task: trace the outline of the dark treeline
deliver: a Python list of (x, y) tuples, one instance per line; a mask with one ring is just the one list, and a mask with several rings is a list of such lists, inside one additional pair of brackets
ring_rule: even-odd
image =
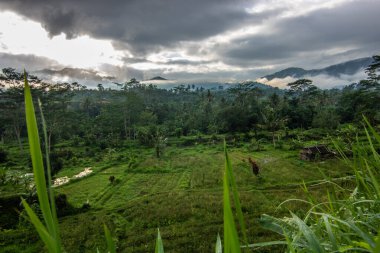
[[(276, 131), (299, 128), (307, 129), (311, 128), (336, 129), (340, 124), (361, 122), (363, 114), (374, 124), (380, 123), (380, 94), (378, 69), (380, 62), (380, 56), (374, 56), (374, 62), (366, 70), (368, 78), (340, 89), (322, 90), (313, 85), (311, 80), (301, 79), (289, 84), (287, 91), (273, 88), (260, 89), (253, 83), (243, 83), (225, 90), (196, 89), (190, 86), (179, 86), (170, 90), (160, 89), (155, 86), (143, 84), (134, 79), (119, 85), (118, 89), (105, 88), (100, 83), (97, 90), (91, 90), (77, 83), (46, 84), (33, 75), (28, 75), (34, 97), (40, 99), (47, 122), (47, 128), (49, 140), (49, 149), (56, 142), (68, 139), (82, 141), (88, 145), (98, 144), (102, 147), (117, 146), (122, 141), (128, 139), (137, 139), (143, 144), (151, 145), (169, 136), (183, 136), (201, 134), (214, 134), (240, 132), (251, 132), (255, 133), (259, 130), (268, 130), (274, 138)], [(1, 84), (0, 101), (0, 129), (1, 143), (17, 140), (22, 150), (22, 138), (26, 137), (23, 98), (23, 75), (8, 67), (0, 77)]]

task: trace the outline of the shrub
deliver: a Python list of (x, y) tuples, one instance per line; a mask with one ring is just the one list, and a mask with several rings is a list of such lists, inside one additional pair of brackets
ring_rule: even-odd
[(289, 145), (289, 150), (298, 150), (302, 149), (304, 145), (303, 143), (304, 142), (299, 139), (292, 139), (292, 140)]
[(2, 148), (0, 148), (0, 163), (3, 163), (7, 161), (7, 159), (8, 153)]
[[(379, 182), (380, 154), (374, 149), (373, 142), (375, 141), (380, 145), (380, 137), (366, 120), (368, 126), (364, 130), (367, 137), (367, 143), (363, 143), (358, 140), (351, 146), (355, 159), (348, 160), (342, 149), (337, 144), (337, 149), (343, 158), (347, 165), (351, 167), (355, 176), (353, 178), (356, 182), (354, 189), (344, 189), (328, 178), (325, 179), (325, 183), (331, 186), (327, 196), (327, 201), (324, 203), (317, 203), (305, 185), (303, 188), (308, 197), (308, 201), (294, 199), (286, 201), (299, 201), (304, 204), (307, 203), (310, 207), (309, 211), (302, 217), (292, 213), (287, 218), (277, 218), (267, 215), (263, 215), (261, 219), (261, 224), (266, 228), (282, 235), (285, 239), (280, 244), (286, 244), (289, 252), (344, 252), (348, 251), (359, 252), (379, 252), (380, 248), (379, 232), (380, 222), (379, 214), (380, 206), (380, 193)], [(350, 191), (350, 194), (341, 195), (337, 193), (342, 190), (345, 192)], [(277, 245), (279, 242), (266, 243), (266, 245)], [(372, 152), (368, 153), (366, 149), (369, 146)]]
[(276, 146), (275, 147), (276, 149), (280, 149), (280, 150), (284, 149), (284, 141), (280, 140), (276, 141)]
[[(51, 172), (53, 176), (54, 175), (57, 174), (61, 169), (62, 171), (63, 165), (63, 160), (59, 154), (59, 153), (52, 152), (50, 155)], [(46, 166), (45, 167), (46, 169)]]
[(0, 185), (5, 183), (6, 181), (6, 174), (7, 170), (4, 168), (0, 168)]

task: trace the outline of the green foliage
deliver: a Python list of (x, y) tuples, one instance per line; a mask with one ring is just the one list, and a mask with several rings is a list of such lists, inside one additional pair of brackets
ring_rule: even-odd
[(2, 163), (6, 162), (8, 154), (8, 152), (1, 147), (0, 148), (0, 163)]
[(7, 170), (4, 168), (0, 168), (0, 185), (5, 183), (6, 182), (7, 174)]
[(157, 236), (155, 248), (155, 253), (164, 253), (164, 249), (163, 244), (160, 233), (159, 229), (157, 229)]
[(222, 253), (222, 245), (221, 240), (218, 232), (217, 239), (215, 247), (215, 253)]
[[(45, 223), (45, 225), (41, 222), (29, 205), (23, 198), (22, 201), (23, 205), (38, 233), (50, 252), (62, 252), (58, 224), (54, 202), (54, 196), (49, 180), (47, 188), (41, 151), (38, 130), (30, 88), (25, 74), (25, 110), (27, 125), (31, 158), (32, 160), (34, 177), (40, 206)], [(49, 198), (49, 193), (50, 195), (50, 201)]]
[[(353, 156), (355, 166), (360, 169), (355, 170), (357, 189), (345, 204), (341, 200), (352, 187), (351, 180), (336, 181), (348, 171), (336, 160), (309, 163), (297, 160), (298, 147), (325, 137), (336, 124), (357, 121), (362, 112), (372, 116), (368, 119), (371, 123), (378, 122), (376, 116), (378, 89), (362, 84), (348, 91), (321, 91), (312, 86), (298, 90), (297, 94), (267, 93), (244, 85), (225, 92), (198, 92), (180, 88), (175, 93), (139, 83), (135, 80), (120, 91), (104, 89), (97, 91), (73, 89), (74, 85), (40, 86), (25, 88), (25, 100), (32, 159), (41, 211), (38, 216), (33, 208), (24, 208), (47, 247), (53, 250), (59, 239), (51, 182), (50, 168), (43, 174), (43, 157), (40, 147), (36, 122), (30, 96), (34, 94), (41, 96), (41, 118), (44, 134), (46, 167), (51, 165), (54, 172), (54, 153), (65, 167), (57, 176), (73, 175), (83, 170), (84, 166), (95, 166), (94, 175), (58, 188), (59, 192), (67, 193), (71, 203), (80, 206), (89, 200), (94, 210), (62, 220), (66, 238), (72, 236), (69, 250), (75, 249), (78, 238), (87, 243), (81, 250), (92, 248), (105, 240), (92, 235), (98, 227), (88, 227), (92, 220), (102, 216), (123, 214), (113, 234), (119, 238), (118, 248), (130, 250), (135, 247), (142, 251), (146, 244), (153, 244), (152, 236), (158, 227), (165, 228), (165, 237), (174, 238), (164, 244), (169, 249), (188, 234), (193, 236), (177, 243), (185, 252), (210, 250), (214, 243), (203, 243), (218, 232), (222, 215), (218, 207), (222, 191), (225, 229), (223, 238), (225, 249), (238, 253), (236, 246), (248, 247), (247, 233), (252, 238), (274, 238), (258, 227), (255, 219), (260, 213), (269, 212), (272, 216), (276, 206), (291, 194), (297, 198), (304, 194), (310, 197), (310, 212), (302, 213), (307, 206), (288, 208), (294, 212), (287, 220), (276, 219), (268, 221), (285, 240), (272, 242), (275, 247), (287, 244), (289, 251), (304, 250), (310, 243), (314, 252), (321, 252), (316, 243), (321, 245), (322, 250), (374, 249), (379, 246), (367, 228), (377, 223), (376, 217), (367, 212), (378, 208), (378, 166), (374, 154), (379, 147), (372, 127), (368, 126), (365, 134), (371, 142), (355, 146)], [(0, 132), (7, 142), (8, 158), (6, 176), (16, 182), (14, 190), (22, 180), (12, 170), (22, 163), (22, 153), (16, 155), (12, 137), (16, 137), (22, 151), (24, 133), (23, 116), (12, 112), (24, 108), (17, 102), (17, 107), (1, 107), (0, 120), (5, 123)], [(225, 171), (222, 190), (219, 175), (223, 160), (222, 147), (212, 145), (223, 136), (207, 136), (203, 134), (228, 132), (232, 152), (225, 151)], [(344, 124), (339, 135), (346, 148), (338, 151), (347, 156), (352, 145), (361, 141), (362, 135), (357, 136), (355, 128), (344, 131)], [(263, 180), (259, 181), (251, 175), (246, 159), (253, 155), (263, 166)], [(284, 130), (294, 132), (297, 127), (303, 128), (304, 137), (293, 144), (285, 139), (278, 141)], [(5, 93), (8, 101), (19, 101), (19, 89), (1, 92), (1, 104)], [(260, 139), (272, 139), (275, 147), (292, 146), (295, 151), (277, 150)], [(297, 191), (301, 178), (314, 189), (303, 193)], [(327, 197), (320, 195), (325, 189), (324, 184), (337, 186)], [(108, 184), (109, 175), (117, 175), (118, 184)], [(251, 137), (248, 132), (255, 129), (255, 142), (246, 144)], [(231, 161), (237, 164), (236, 177), (232, 174)], [(318, 168), (327, 175), (325, 180), (320, 180)], [(267, 247), (272, 244), (260, 242), (253, 247)], [(74, 221), (80, 221), (83, 226), (73, 229)], [(247, 218), (249, 226), (244, 225), (243, 211)], [(327, 119), (334, 119), (334, 124), (326, 124)], [(279, 206), (280, 214), (284, 213), (284, 206)], [(316, 125), (323, 129), (307, 129)], [(204, 231), (191, 230), (202, 226)], [(340, 247), (342, 240), (348, 248)], [(262, 150), (266, 143), (264, 152), (250, 152)], [(165, 156), (160, 156), (165, 146)], [(348, 117), (353, 110), (355, 117)], [(147, 238), (140, 238), (143, 232)], [(327, 198), (329, 203), (321, 203)], [(359, 235), (353, 239), (352, 233)], [(347, 238), (354, 241), (350, 245)], [(376, 201), (371, 198), (375, 193)]]
[(328, 108), (318, 111), (314, 118), (313, 117), (312, 125), (314, 128), (331, 129), (336, 129), (339, 125), (339, 118), (336, 112), (336, 111), (331, 108)]
[(231, 190), (232, 192), (233, 198), (235, 205), (236, 210), (239, 223), (243, 237), (244, 243), (247, 243), (247, 238), (245, 224), (238, 193), (235, 179), (232, 171), (232, 167), (227, 151), (226, 143), (224, 142), (225, 168), (223, 180), (223, 192), (224, 214), (224, 249), (226, 253), (233, 252), (241, 252), (240, 248), (240, 244), (233, 216), (231, 203), (230, 196)]
[[(292, 252), (302, 252), (306, 250), (313, 252), (340, 252), (351, 251), (378, 252), (378, 229), (380, 225), (380, 220), (377, 213), (380, 209), (380, 193), (379, 180), (380, 156), (378, 152), (374, 147), (373, 140), (380, 144), (380, 139), (378, 134), (370, 124), (366, 118), (365, 120), (367, 125), (364, 129), (367, 137), (367, 145), (365, 145), (357, 139), (352, 145), (353, 155), (354, 159), (350, 160), (346, 157), (342, 148), (338, 146), (336, 148), (342, 156), (347, 165), (351, 167), (354, 173), (356, 182), (355, 188), (351, 189), (349, 195), (342, 199), (336, 194), (343, 189), (327, 178), (325, 179), (334, 187), (328, 194), (328, 201), (324, 203), (316, 203), (311, 196), (308, 203), (311, 207), (302, 219), (297, 215), (291, 213), (291, 217), (287, 218), (279, 219), (264, 215), (261, 220), (264, 227), (282, 235), (286, 240), (288, 246), (288, 250)], [(370, 147), (370, 153), (367, 153), (366, 146)], [(305, 191), (308, 195), (308, 190), (305, 185)]]
[(290, 91), (295, 92), (300, 92), (305, 91), (311, 88), (312, 82), (312, 80), (306, 79), (300, 79), (286, 85), (290, 88)]
[(107, 244), (107, 253), (116, 253), (116, 249), (115, 244), (112, 237), (110, 232), (107, 226), (105, 224), (104, 226), (104, 230), (106, 238)]

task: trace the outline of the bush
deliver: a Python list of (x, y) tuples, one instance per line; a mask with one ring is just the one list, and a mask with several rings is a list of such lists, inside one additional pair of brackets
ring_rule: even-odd
[(103, 141), (102, 140), (99, 144), (99, 147), (101, 150), (105, 150), (108, 146), (107, 142)]
[(187, 147), (187, 146), (191, 146), (195, 145), (196, 140), (192, 139), (184, 139), (181, 143), (181, 145)]
[[(380, 245), (379, 234), (380, 221), (379, 216), (380, 204), (379, 199), (380, 193), (378, 171), (380, 164), (380, 155), (373, 146), (373, 141), (380, 145), (380, 137), (367, 121), (367, 127), (366, 131), (371, 133), (365, 143), (356, 140), (350, 148), (354, 154), (355, 160), (350, 160), (345, 157), (343, 149), (336, 144), (336, 148), (343, 158), (347, 165), (353, 169), (354, 178), (347, 178), (345, 182), (355, 185), (343, 190), (350, 194), (338, 194), (342, 191), (342, 187), (338, 185), (329, 178), (325, 178), (325, 183), (330, 185), (330, 189), (327, 197), (328, 201), (322, 205), (316, 201), (305, 185), (304, 190), (309, 200), (292, 199), (291, 201), (300, 201), (304, 206), (306, 202), (310, 207), (309, 211), (304, 215), (291, 213), (289, 217), (281, 218), (277, 218), (267, 215), (262, 216), (260, 222), (263, 227), (273, 231), (282, 235), (287, 243), (288, 250), (292, 252), (340, 252), (352, 250), (355, 252), (379, 252)], [(367, 152), (369, 148), (371, 152)], [(270, 241), (267, 245), (271, 245)], [(275, 241), (272, 245), (276, 245)]]
[(8, 153), (2, 148), (0, 148), (0, 163), (3, 163), (7, 161), (7, 159)]
[(289, 149), (290, 150), (298, 150), (302, 149), (304, 145), (303, 146), (303, 141), (302, 141), (299, 139), (294, 139), (290, 142)]
[(79, 146), (81, 139), (78, 135), (74, 135), (71, 140), (72, 140), (72, 144), (75, 146)]
[(0, 185), (5, 183), (6, 181), (6, 172), (7, 172), (5, 168), (0, 168)]
[(275, 142), (276, 146), (275, 147), (276, 149), (280, 149), (280, 150), (284, 148), (284, 141), (280, 140), (279, 140)]
[(267, 141), (264, 139), (260, 139), (252, 138), (248, 146), (248, 150), (253, 151), (264, 151), (265, 149), (264, 145), (262, 144)]
[(174, 132), (175, 136), (178, 138), (180, 138), (182, 136), (183, 130), (182, 128), (176, 128)]
[[(53, 175), (57, 174), (63, 167), (63, 160), (60, 155), (59, 153), (53, 152), (50, 155), (51, 173)], [(46, 166), (45, 167), (46, 169)]]

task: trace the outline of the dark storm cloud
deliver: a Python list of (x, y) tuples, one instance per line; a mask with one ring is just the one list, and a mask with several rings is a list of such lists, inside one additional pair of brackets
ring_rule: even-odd
[[(350, 2), (332, 9), (322, 9), (303, 16), (283, 19), (274, 26), (272, 33), (265, 35), (259, 34), (236, 39), (227, 45), (218, 49), (219, 54), (226, 63), (234, 65), (247, 66), (247, 64), (278, 64), (294, 62), (301, 64), (306, 64), (311, 59), (307, 59), (307, 54), (320, 54), (322, 58), (325, 51), (336, 48), (350, 48), (351, 53), (360, 51), (363, 54), (354, 57), (364, 56), (368, 56), (380, 49), (379, 45), (380, 41), (380, 19), (377, 18), (380, 10), (380, 1), (363, 0), (365, 1)], [(319, 61), (317, 57), (312, 61)]]
[(194, 0), (190, 1), (186, 0), (134, 0), (86, 1), (68, 0), (64, 1), (40, 0), (33, 1), (11, 0), (1, 0), (0, 8), (14, 11), (39, 22), (53, 36), (64, 32), (69, 37), (86, 34), (94, 37), (111, 39), (115, 47), (121, 49), (129, 49), (137, 55), (143, 55), (147, 52), (165, 47), (172, 46), (181, 41), (191, 41), (198, 40), (249, 24), (262, 22), (266, 18), (276, 13), (273, 11), (252, 15), (244, 9), (252, 5), (252, 1), (242, 0)]
[(178, 60), (170, 60), (166, 62), (165, 63), (165, 64), (174, 65), (193, 65), (191, 66), (213, 63), (213, 61), (205, 60), (201, 60), (197, 61), (191, 60), (182, 59)]
[[(289, 67), (318, 68), (361, 57), (367, 57), (380, 52), (380, 37), (379, 0), (349, 0), (329, 8), (322, 8), (315, 0), (309, 3), (318, 9), (305, 13), (299, 13), (303, 11), (290, 1), (242, 0), (113, 0), (106, 1), (100, 0), (87, 1), (69, 0), (64, 1), (52, 0), (0, 0), (0, 9), (13, 11), (38, 22), (53, 36), (64, 32), (69, 39), (81, 35), (88, 35), (94, 38), (111, 40), (115, 48), (121, 50), (128, 49), (132, 55), (124, 51), (126, 57), (122, 59), (126, 66), (102, 65), (100, 70), (123, 80), (133, 77), (142, 78), (154, 75), (168, 74), (170, 78), (192, 78), (196, 76), (203, 78), (256, 78)], [(261, 33), (250, 35), (240, 33), (230, 41), (226, 33), (249, 26), (254, 26), (260, 28)], [(247, 8), (251, 8), (257, 3), (264, 5), (264, 11), (249, 9), (257, 12), (246, 12)], [(224, 39), (204, 42), (203, 40), (224, 33)], [(282, 14), (291, 10), (298, 15), (285, 17)], [(187, 55), (195, 56), (196, 61), (183, 58)], [(211, 68), (220, 64), (228, 65), (220, 69)], [(128, 65), (145, 68), (143, 71), (132, 68)], [(178, 55), (166, 54), (170, 50), (178, 52)], [(0, 35), (0, 48), (4, 48), (8, 45), (2, 44)], [(153, 53), (163, 53), (151, 57)]]
[(57, 61), (44, 57), (35, 56), (35, 55), (16, 54), (0, 53), (0, 68), (4, 68), (11, 67), (21, 71), (24, 69), (32, 71), (37, 70), (44, 68), (52, 67), (56, 66), (60, 66), (60, 65)]
[(195, 61), (197, 60), (178, 59), (162, 61), (150, 61), (144, 58), (137, 58), (125, 57), (121, 60), (127, 64), (142, 63), (153, 63), (155, 64), (164, 66), (169, 65), (185, 65), (194, 66), (199, 65), (212, 63), (214, 61), (208, 60), (201, 60)]
[(144, 77), (144, 73), (140, 70), (125, 66), (117, 66), (109, 64), (102, 64), (99, 68), (100, 71), (107, 73), (112, 76), (115, 76), (117, 81), (122, 82), (126, 81), (132, 78), (136, 78), (141, 81)]

